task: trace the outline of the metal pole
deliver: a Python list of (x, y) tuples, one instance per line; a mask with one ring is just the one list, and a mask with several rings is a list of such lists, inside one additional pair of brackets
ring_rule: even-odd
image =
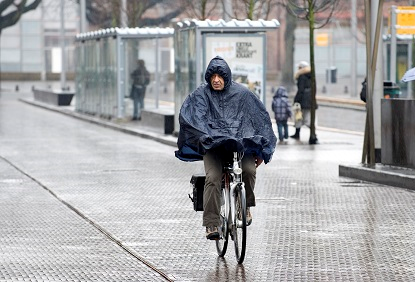
[(80, 32), (82, 33), (86, 32), (86, 0), (80, 0), (80, 21), (81, 19), (80, 28)]
[[(195, 37), (196, 45), (196, 58), (195, 67), (196, 81), (194, 85), (191, 87), (196, 87), (201, 84), (202, 78), (202, 73), (203, 75), (205, 70), (201, 70), (201, 56), (204, 58), (204, 54), (201, 54), (201, 52), (206, 52), (205, 50), (205, 46), (202, 46), (202, 35), (201, 31), (196, 28), (196, 39)], [(202, 64), (203, 65), (206, 63), (204, 62)]]
[(64, 11), (64, 0), (60, 0), (60, 17), (61, 21), (60, 24), (61, 54), (61, 73), (60, 78), (61, 90), (65, 90), (66, 88), (66, 72), (65, 74), (66, 69), (65, 42), (65, 38)]
[(351, 9), (351, 22), (352, 36), (351, 61), (351, 95), (352, 97), (356, 97), (358, 92), (357, 87), (357, 23), (356, 8), (357, 10), (356, 0), (352, 0), (351, 3), (352, 4)]
[[(367, 85), (366, 116), (365, 131), (363, 148), (362, 159), (362, 163), (367, 164), (374, 164), (373, 158), (374, 154), (373, 129), (373, 118), (372, 99), (373, 83), (371, 67), (372, 63), (372, 48), (371, 25), (371, 0), (365, 0), (365, 16), (366, 38), (366, 69)], [(371, 152), (373, 147), (373, 153)]]
[(391, 19), (391, 38), (390, 59), (390, 73), (389, 80), (395, 83), (396, 81), (396, 58), (397, 48), (396, 27), (396, 6), (391, 6), (391, 14), (392, 12)]
[[(413, 67), (412, 62), (412, 56), (413, 46), (412, 41), (408, 43), (408, 69), (412, 68)], [(413, 99), (415, 97), (412, 97), (412, 81), (409, 81), (407, 86), (408, 88), (407, 96), (409, 99)]]
[(155, 62), (156, 66), (155, 71), (156, 89), (155, 88), (156, 100), (156, 109), (160, 108), (159, 107), (159, 99), (160, 87), (160, 83), (159, 72), (160, 74), (159, 67), (159, 38), (156, 38), (156, 53)]
[(372, 28), (373, 47), (372, 46), (373, 53), (371, 70), (372, 70), (373, 77), (372, 105), (373, 125), (374, 149), (373, 162), (380, 162), (381, 140), (381, 100), (383, 97), (383, 80), (382, 61), (381, 52), (378, 52), (379, 49), (382, 50), (382, 40), (381, 36), (382, 20), (383, 16), (382, 12), (383, 4), (384, 0), (379, 0), (379, 2), (377, 1), (373, 4), (371, 13), (372, 15), (372, 27), (377, 27), (373, 30)]
[[(45, 40), (41, 40), (41, 63), (42, 67), (41, 76), (41, 81), (45, 81), (46, 80), (46, 76), (47, 70), (46, 70), (45, 47)], [(42, 2), (41, 5), (41, 23), (44, 24), (45, 6), (44, 2)], [(42, 25), (41, 31), (41, 38), (44, 38), (44, 28)]]
[(117, 104), (118, 102), (117, 109), (117, 118), (121, 119), (122, 117), (123, 119), (124, 95), (125, 97), (124, 90), (124, 79), (123, 75), (124, 69), (124, 65), (122, 61), (121, 60), (123, 45), (123, 39), (122, 41), (119, 35), (117, 35), (116, 41), (117, 61), (117, 87), (118, 99)]
[(332, 27), (330, 27), (330, 33), (328, 35), (328, 53), (327, 51), (328, 59), (328, 65), (326, 70), (327, 74), (327, 84), (331, 84), (331, 58), (332, 40), (332, 30), (331, 32)]

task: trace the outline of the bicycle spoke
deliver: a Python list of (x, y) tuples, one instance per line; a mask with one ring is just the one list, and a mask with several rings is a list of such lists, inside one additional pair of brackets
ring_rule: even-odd
[(235, 250), (236, 257), (239, 264), (243, 262), (245, 256), (246, 242), (246, 206), (245, 191), (242, 187), (238, 187), (235, 191), (236, 221), (233, 227)]
[(228, 216), (226, 213), (226, 200), (227, 196), (225, 190), (226, 189), (222, 189), (221, 202), (220, 216), (221, 224), (219, 227), (220, 238), (216, 241), (216, 246), (218, 255), (222, 257), (225, 255), (227, 249), (228, 241)]

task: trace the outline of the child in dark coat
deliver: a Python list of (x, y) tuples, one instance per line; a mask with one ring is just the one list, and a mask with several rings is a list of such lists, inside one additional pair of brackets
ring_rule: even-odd
[(273, 112), (274, 112), (277, 125), (279, 138), (281, 143), (284, 139), (288, 139), (288, 129), (287, 120), (292, 117), (292, 113), (291, 106), (288, 99), (288, 95), (285, 87), (279, 87), (275, 93), (273, 97), (272, 108)]

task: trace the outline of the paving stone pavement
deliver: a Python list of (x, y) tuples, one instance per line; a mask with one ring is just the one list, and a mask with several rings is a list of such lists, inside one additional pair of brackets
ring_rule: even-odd
[(231, 245), (224, 259), (217, 257), (214, 244), (204, 238), (200, 212), (194, 212), (187, 195), (191, 190), (189, 181), (192, 174), (202, 172), (202, 162), (189, 163), (181, 162), (174, 157), (175, 147), (100, 126), (24, 103), (17, 99), (25, 94), (3, 91), (0, 101), (0, 266), (0, 281), (415, 281), (415, 211), (413, 191), (340, 177), (338, 175), (339, 164), (354, 164), (360, 160), (363, 136), (356, 134), (325, 131), (319, 131), (320, 145), (310, 146), (307, 142), (308, 133), (305, 129), (301, 141), (288, 140), (288, 144), (278, 146), (272, 161), (258, 169), (256, 192), (258, 206), (253, 209), (253, 224), (248, 228), (247, 255), (243, 265), (237, 265)]

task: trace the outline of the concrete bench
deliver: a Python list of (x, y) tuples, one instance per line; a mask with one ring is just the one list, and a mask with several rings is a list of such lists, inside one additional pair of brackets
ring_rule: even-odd
[(172, 134), (174, 130), (174, 110), (162, 109), (143, 109), (141, 115), (141, 119), (140, 123), (144, 126), (153, 128), (154, 130), (163, 134)]
[(35, 89), (37, 88), (33, 89), (34, 99), (41, 102), (58, 106), (69, 106), (75, 93), (75, 92), (59, 90), (45, 89)]

